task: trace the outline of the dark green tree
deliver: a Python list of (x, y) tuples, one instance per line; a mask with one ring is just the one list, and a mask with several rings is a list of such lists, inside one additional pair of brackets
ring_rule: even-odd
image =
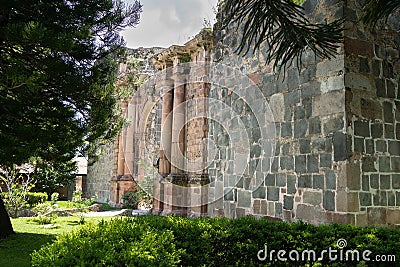
[[(8, 0), (1, 3), (0, 16), (0, 166), (8, 166), (25, 162), (32, 156), (39, 157), (48, 162), (68, 162), (80, 149), (82, 153), (89, 151), (94, 140), (111, 140), (121, 128), (122, 120), (116, 105), (117, 94), (114, 85), (116, 78), (117, 60), (123, 52), (124, 42), (119, 33), (124, 27), (137, 25), (141, 11), (141, 4), (136, 1), (130, 5), (125, 5), (121, 0), (43, 0), (39, 1), (25, 0)], [(0, 199), (0, 224), (9, 219), (3, 208), (3, 203)], [(1, 227), (0, 236), (6, 236), (11, 230)]]
[[(233, 27), (242, 27), (243, 32), (241, 40), (236, 50), (238, 54), (246, 54), (250, 51), (255, 51), (263, 44), (268, 46), (266, 61), (267, 64), (274, 62), (274, 67), (277, 67), (278, 71), (294, 60), (299, 64), (301, 60), (301, 56), (307, 49), (311, 49), (316, 55), (322, 58), (331, 58), (335, 56), (338, 46), (338, 41), (343, 38), (342, 29), (343, 19), (336, 20), (330, 23), (315, 24), (310, 22), (305, 15), (301, 4), (305, 0), (226, 0), (220, 2), (220, 8), (222, 12), (221, 28), (225, 29), (233, 25), (237, 25)], [(371, 29), (375, 27), (378, 21), (386, 19), (392, 14), (400, 9), (400, 0), (366, 0), (363, 5), (364, 13), (362, 19), (365, 24)]]

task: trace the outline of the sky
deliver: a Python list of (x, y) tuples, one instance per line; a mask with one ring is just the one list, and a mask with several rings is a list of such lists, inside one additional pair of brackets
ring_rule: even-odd
[[(128, 48), (149, 47), (168, 47), (174, 44), (182, 45), (196, 35), (204, 26), (204, 19), (213, 23), (215, 16), (213, 7), (216, 7), (217, 0), (141, 0), (143, 8), (139, 25), (134, 28), (127, 29), (121, 33), (125, 40)], [(128, 4), (133, 2), (133, 0), (124, 0)]]

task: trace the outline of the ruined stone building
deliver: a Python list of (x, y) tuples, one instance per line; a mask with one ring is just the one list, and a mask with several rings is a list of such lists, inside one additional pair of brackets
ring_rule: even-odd
[(317, 224), (335, 222), (359, 225), (400, 225), (400, 104), (399, 19), (394, 15), (375, 33), (368, 32), (359, 20), (362, 11), (359, 1), (308, 0), (304, 3), (305, 11), (311, 22), (331, 21), (338, 18), (344, 18), (344, 37), (335, 59), (320, 59), (311, 52), (305, 53), (299, 70), (296, 65), (288, 67), (283, 75), (277, 75), (264, 59), (266, 47), (244, 56), (235, 54), (234, 50), (241, 38), (235, 27), (223, 32), (205, 30), (183, 46), (172, 46), (149, 57), (149, 61), (157, 70), (127, 102), (121, 103), (130, 123), (97, 162), (89, 168), (87, 186), (89, 194), (97, 194), (100, 201), (120, 203), (122, 195), (131, 189), (134, 182), (144, 179), (149, 173), (137, 163), (141, 161), (151, 162), (158, 170), (152, 174), (154, 199), (153, 214), (180, 214), (186, 216), (226, 216), (232, 218), (251, 215), (288, 221), (301, 220)]

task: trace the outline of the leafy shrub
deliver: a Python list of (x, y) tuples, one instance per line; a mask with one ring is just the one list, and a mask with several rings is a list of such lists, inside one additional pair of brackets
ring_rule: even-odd
[(175, 246), (174, 241), (174, 237), (172, 231), (166, 231), (152, 227), (147, 224), (141, 224), (135, 220), (126, 220), (119, 219), (107, 222), (102, 222), (97, 225), (88, 225), (84, 226), (78, 231), (74, 231), (64, 235), (59, 236), (55, 242), (40, 249), (32, 254), (32, 266), (140, 266), (174, 266), (179, 263), (179, 255), (182, 251)]
[(140, 201), (140, 196), (138, 192), (136, 191), (131, 191), (126, 193), (122, 196), (124, 207), (131, 209), (137, 209)]
[[(268, 252), (282, 250), (291, 251), (314, 250), (318, 253), (330, 248), (337, 249), (337, 240), (344, 238), (348, 241), (346, 249), (362, 251), (369, 250), (373, 252), (371, 259), (376, 255), (395, 255), (397, 260), (400, 260), (400, 231), (395, 229), (371, 227), (359, 227), (335, 224), (316, 226), (300, 222), (294, 223), (271, 222), (250, 217), (246, 217), (233, 220), (225, 218), (197, 218), (193, 219), (177, 217), (141, 216), (132, 218), (115, 220), (110, 222), (103, 222), (96, 226), (90, 225), (77, 232), (70, 233), (59, 237), (55, 243), (44, 247), (32, 254), (32, 260), (33, 266), (93, 266), (97, 265), (112, 266), (364, 266), (371, 263), (353, 261), (331, 262), (326, 256), (322, 261), (314, 262), (303, 262), (260, 261), (256, 254), (267, 246)], [(389, 266), (384, 263), (373, 262), (373, 266)], [(396, 266), (397, 262), (390, 266)]]
[(139, 204), (143, 204), (146, 208), (150, 208), (151, 206), (152, 197), (143, 189), (141, 185), (137, 184), (134, 187), (133, 191), (128, 192), (123, 195), (122, 198), (124, 202), (123, 203), (126, 208), (134, 209), (138, 209)]
[(27, 202), (30, 206), (31, 207), (38, 205), (40, 203), (44, 203), (48, 198), (48, 197), (47, 193), (41, 192), (27, 192), (26, 195), (26, 200)]

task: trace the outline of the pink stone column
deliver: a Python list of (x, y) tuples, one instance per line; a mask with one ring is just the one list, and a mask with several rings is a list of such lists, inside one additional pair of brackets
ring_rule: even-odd
[(124, 147), (124, 155), (125, 159), (124, 172), (125, 176), (131, 178), (133, 177), (134, 155), (134, 138), (136, 122), (135, 117), (136, 112), (136, 108), (135, 99), (132, 99), (129, 104), (127, 108), (127, 118), (130, 122), (130, 124), (124, 132), (125, 133), (124, 140), (125, 138)]
[[(162, 97), (161, 137), (160, 150), (159, 167), (158, 171), (160, 175), (164, 178), (170, 174), (171, 168), (170, 162), (171, 156), (172, 121), (173, 95), (173, 81), (171, 80), (171, 76), (170, 69), (167, 69), (159, 74), (160, 76), (157, 81), (156, 86)], [(153, 214), (161, 214), (164, 208), (165, 196), (164, 183), (156, 179), (153, 184)]]

